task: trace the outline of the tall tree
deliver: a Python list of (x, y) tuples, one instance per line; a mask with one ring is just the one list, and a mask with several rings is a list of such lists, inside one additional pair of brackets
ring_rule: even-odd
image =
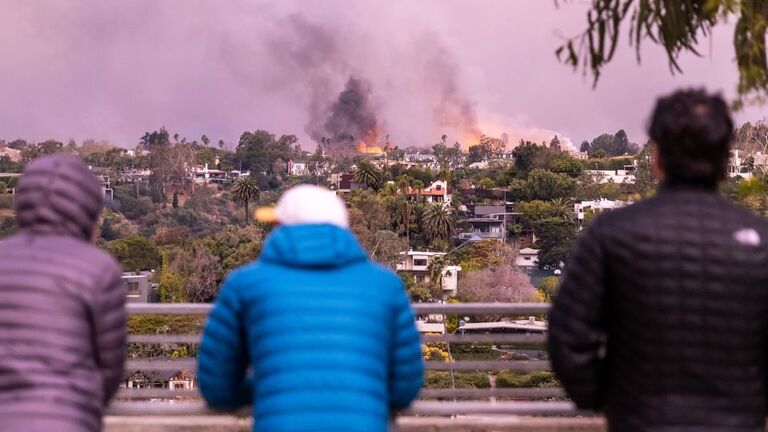
[(561, 142), (558, 136), (556, 134), (552, 139), (549, 144), (550, 149), (557, 151), (561, 151)]
[(587, 140), (583, 140), (580, 146), (580, 152), (589, 153), (590, 149), (590, 142)]
[(534, 228), (537, 239), (535, 245), (539, 250), (538, 257), (538, 266), (543, 269), (552, 269), (560, 267), (561, 263), (566, 263), (568, 254), (577, 237), (577, 225), (574, 221), (556, 217), (543, 219), (535, 223)]
[(245, 221), (246, 225), (249, 224), (250, 218), (249, 210), (248, 209), (249, 203), (259, 199), (261, 193), (255, 181), (249, 176), (241, 176), (236, 179), (232, 194), (232, 198), (236, 203), (244, 205), (245, 211)]
[(449, 238), (453, 231), (455, 224), (455, 218), (450, 207), (442, 203), (434, 203), (425, 207), (422, 216), (422, 223), (426, 234), (431, 240), (440, 239), (445, 239)]
[(573, 204), (569, 199), (561, 197), (557, 197), (559, 198), (552, 199), (549, 204), (549, 211), (552, 216), (562, 218), (566, 220), (574, 220), (574, 208)]
[(356, 182), (364, 184), (373, 189), (378, 189), (381, 183), (382, 176), (378, 169), (368, 160), (362, 160), (357, 163), (357, 169), (355, 172), (355, 178)]

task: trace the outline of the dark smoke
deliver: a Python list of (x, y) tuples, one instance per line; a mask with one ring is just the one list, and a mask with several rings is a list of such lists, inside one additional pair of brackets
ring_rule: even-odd
[[(346, 151), (362, 141), (369, 145), (376, 143), (378, 132), (386, 116), (371, 104), (372, 81), (381, 84), (381, 77), (377, 80), (368, 79), (377, 77), (376, 70), (371, 68), (370, 52), (364, 50), (361, 57), (359, 42), (345, 36), (342, 29), (334, 28), (311, 20), (297, 13), (278, 18), (266, 43), (271, 57), (283, 72), (277, 80), (280, 85), (301, 89), (301, 96), (308, 115), (304, 130), (313, 140), (330, 151)], [(460, 85), (460, 68), (450, 52), (445, 48), (437, 34), (430, 32), (414, 40), (413, 51), (398, 70), (398, 74), (417, 88), (419, 93), (412, 102), (422, 107), (426, 115), (422, 119), (423, 124), (409, 124), (407, 129), (420, 130), (428, 129), (450, 134), (460, 141), (464, 136), (480, 136), (474, 102), (465, 96)], [(357, 61), (353, 67), (351, 60)]]
[(373, 144), (377, 138), (378, 121), (370, 100), (371, 85), (359, 78), (351, 77), (347, 82), (345, 88), (339, 95), (337, 100), (330, 106), (327, 119), (324, 125), (325, 130), (331, 146), (335, 147), (350, 146), (354, 147), (357, 143), (362, 141), (369, 145)]
[(329, 108), (337, 93), (341, 76), (348, 76), (350, 67), (340, 52), (339, 41), (336, 33), (329, 29), (309, 20), (299, 13), (288, 16), (281, 20), (275, 32), (267, 42), (272, 56), (282, 64), (284, 70), (288, 72), (288, 80), (303, 87), (307, 98), (306, 103), (308, 118), (305, 131), (316, 143), (326, 145), (326, 141), (330, 136), (326, 125), (329, 121)]

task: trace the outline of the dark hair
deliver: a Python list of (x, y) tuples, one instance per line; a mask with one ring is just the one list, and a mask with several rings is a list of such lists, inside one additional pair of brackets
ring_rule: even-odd
[(702, 90), (681, 90), (658, 100), (652, 116), (649, 128), (649, 135), (658, 147), (661, 165), (665, 172), (665, 183), (670, 184), (681, 184), (713, 188), (726, 176), (730, 145), (733, 134), (733, 123), (726, 102), (718, 95), (711, 95)]

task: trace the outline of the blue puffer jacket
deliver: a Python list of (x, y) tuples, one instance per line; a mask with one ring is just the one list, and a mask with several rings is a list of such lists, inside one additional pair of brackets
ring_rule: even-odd
[(253, 403), (254, 431), (386, 431), (389, 413), (405, 408), (415, 399), (423, 382), (423, 367), (420, 342), (413, 314), (399, 278), (391, 272), (371, 262), (350, 231), (329, 225), (300, 225), (276, 228), (267, 240), (260, 260), (233, 272), (223, 286), (205, 329), (200, 349), (198, 377), (201, 392), (211, 408), (229, 410)]

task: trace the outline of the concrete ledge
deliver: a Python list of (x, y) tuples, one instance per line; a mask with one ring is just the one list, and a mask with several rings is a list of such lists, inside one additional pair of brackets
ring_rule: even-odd
[(214, 416), (206, 415), (204, 416), (105, 416), (104, 421), (104, 432), (220, 432), (249, 432), (251, 427), (251, 419), (242, 419), (230, 416)]
[[(516, 432), (605, 432), (605, 425), (603, 419), (596, 417), (574, 418), (544, 418), (511, 416), (492, 418), (480, 418), (466, 417), (453, 419), (437, 417), (413, 417), (406, 416), (398, 418), (396, 431), (403, 432)], [(106, 416), (104, 422), (106, 432), (250, 432), (251, 424), (250, 419), (241, 419), (229, 416)]]

